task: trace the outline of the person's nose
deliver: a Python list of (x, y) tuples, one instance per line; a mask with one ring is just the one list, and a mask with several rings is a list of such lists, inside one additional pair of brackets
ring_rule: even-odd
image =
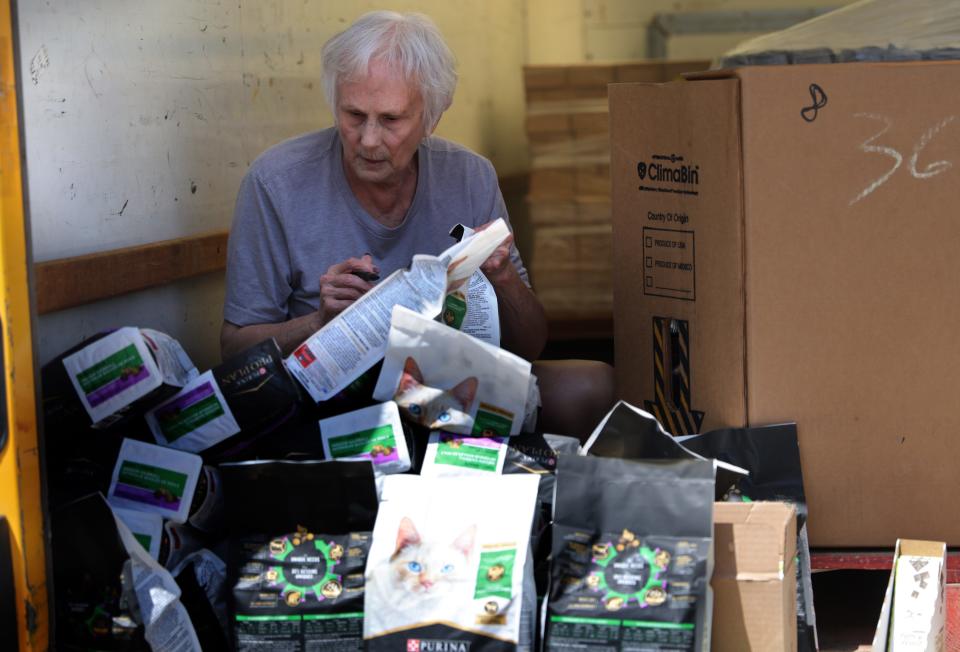
[(361, 130), (361, 145), (367, 149), (373, 149), (379, 146), (381, 139), (381, 133), (380, 126), (376, 120), (368, 119), (363, 123)]

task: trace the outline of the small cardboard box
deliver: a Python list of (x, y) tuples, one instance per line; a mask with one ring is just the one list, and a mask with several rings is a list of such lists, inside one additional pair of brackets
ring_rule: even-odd
[(714, 567), (711, 585), (714, 592), (711, 648), (712, 652), (775, 651), (797, 651), (796, 589), (796, 511), (790, 504), (773, 502), (714, 503)]
[(674, 434), (796, 420), (809, 507), (812, 546), (886, 546), (902, 532), (960, 545), (960, 505), (930, 498), (954, 493), (960, 448), (960, 412), (954, 409), (960, 378), (960, 293), (960, 232), (956, 216), (960, 197), (960, 62), (910, 62), (756, 67), (702, 74), (682, 82), (610, 85), (616, 367), (619, 397), (654, 413)]
[(945, 644), (946, 545), (942, 542), (904, 540), (897, 541), (890, 578), (872, 647), (875, 652), (942, 652)]

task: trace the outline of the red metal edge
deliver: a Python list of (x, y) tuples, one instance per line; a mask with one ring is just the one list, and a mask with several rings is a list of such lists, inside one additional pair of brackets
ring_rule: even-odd
[[(811, 550), (811, 569), (815, 571), (840, 570), (880, 570), (891, 571), (893, 558), (893, 550), (865, 551), (851, 551)], [(947, 584), (960, 584), (960, 550), (949, 550), (947, 554)]]

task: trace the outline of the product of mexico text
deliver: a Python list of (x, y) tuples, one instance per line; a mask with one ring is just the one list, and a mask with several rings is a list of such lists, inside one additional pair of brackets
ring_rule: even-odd
[(114, 470), (107, 498), (111, 506), (156, 513), (177, 523), (184, 523), (188, 519), (195, 491), (202, 469), (202, 459), (196, 455), (126, 438), (122, 444)]
[(545, 649), (551, 651), (576, 649), (584, 651), (676, 650), (708, 651), (712, 607), (711, 578), (714, 487), (714, 466), (709, 460), (678, 460), (643, 462), (572, 455), (558, 457), (549, 594), (545, 625)]

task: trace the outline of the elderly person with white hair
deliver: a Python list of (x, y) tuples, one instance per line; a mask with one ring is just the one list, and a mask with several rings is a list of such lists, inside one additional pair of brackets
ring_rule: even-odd
[[(220, 343), (224, 358), (273, 336), (285, 355), (372, 287), (373, 279), (409, 265), (414, 253), (437, 254), (453, 244), (448, 231), (459, 222), (474, 229), (508, 214), (490, 161), (452, 142), (432, 135), (444, 111), (450, 106), (457, 80), (453, 56), (433, 22), (423, 15), (380, 11), (366, 14), (323, 46), (323, 86), (336, 126), (296, 137), (270, 148), (253, 162), (240, 187), (228, 249), (226, 294)], [(531, 361), (541, 354), (548, 334), (544, 310), (529, 285), (527, 274), (511, 236), (481, 267), (498, 294), (502, 346)], [(555, 410), (563, 426), (552, 431), (583, 430), (589, 421), (572, 425), (569, 401), (601, 403), (591, 411), (599, 413), (612, 403), (612, 375), (609, 367), (584, 363), (536, 364), (546, 415), (554, 395), (565, 403)]]

